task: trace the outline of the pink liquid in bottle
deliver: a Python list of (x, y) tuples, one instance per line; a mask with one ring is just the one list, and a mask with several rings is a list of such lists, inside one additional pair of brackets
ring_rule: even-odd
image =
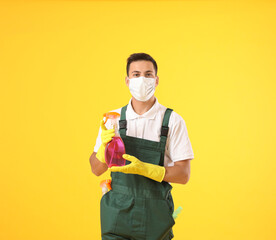
[(122, 139), (121, 138), (121, 137), (115, 135), (112, 140), (108, 143), (105, 149), (105, 159), (107, 164), (109, 168), (113, 166), (124, 166), (126, 161), (122, 156), (124, 153), (125, 155), (125, 147)]
[(119, 134), (118, 127), (118, 119), (120, 115), (119, 113), (115, 112), (109, 112), (104, 114), (104, 118), (105, 116), (106, 118), (105, 124), (108, 119), (110, 119), (111, 123), (111, 127), (115, 130), (115, 134), (111, 141), (106, 145), (105, 152), (105, 160), (109, 168), (113, 166), (124, 166), (126, 162), (126, 160), (121, 156), (126, 153), (125, 152), (125, 148), (124, 143)]

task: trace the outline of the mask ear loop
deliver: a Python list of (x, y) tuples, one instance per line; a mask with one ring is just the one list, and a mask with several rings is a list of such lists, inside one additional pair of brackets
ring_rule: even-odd
[(128, 78), (127, 76), (128, 80), (128, 87), (129, 89), (130, 80), (129, 76)]

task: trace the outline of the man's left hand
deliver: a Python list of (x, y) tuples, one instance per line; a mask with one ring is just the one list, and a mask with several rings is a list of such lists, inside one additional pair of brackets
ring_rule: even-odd
[(165, 167), (153, 164), (147, 163), (141, 161), (137, 158), (133, 156), (127, 154), (123, 154), (123, 158), (131, 162), (130, 164), (124, 166), (116, 167), (111, 167), (110, 170), (112, 172), (122, 172), (128, 174), (136, 174), (144, 176), (152, 179), (159, 182), (162, 182), (166, 172)]

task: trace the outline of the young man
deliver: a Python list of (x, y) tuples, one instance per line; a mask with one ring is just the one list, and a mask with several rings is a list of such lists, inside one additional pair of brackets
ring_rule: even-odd
[[(125, 144), (126, 154), (122, 156), (127, 160), (124, 167), (110, 167), (112, 181), (111, 185), (112, 189), (101, 198), (101, 231), (103, 240), (115, 239), (144, 240), (168, 240), (174, 237), (172, 228), (175, 223), (172, 214), (175, 209), (171, 192), (172, 187), (170, 182), (184, 184), (188, 182), (190, 175), (190, 162), (194, 157), (185, 122), (181, 116), (160, 104), (154, 94), (159, 81), (156, 62), (150, 55), (143, 53), (134, 53), (127, 60), (127, 75), (125, 81), (132, 95), (127, 106), (111, 111), (120, 113), (120, 119), (118, 123), (120, 135)], [(111, 124), (107, 120), (106, 128), (102, 120), (94, 151), (90, 158), (90, 162), (93, 173), (98, 176), (105, 172), (108, 168), (105, 162), (104, 151), (106, 145), (114, 135), (114, 129), (106, 130)]]

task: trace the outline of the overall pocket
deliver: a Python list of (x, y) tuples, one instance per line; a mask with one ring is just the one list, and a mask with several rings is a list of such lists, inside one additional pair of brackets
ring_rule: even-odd
[(172, 202), (167, 199), (166, 200), (162, 200), (166, 205), (166, 207), (164, 207), (164, 211), (167, 213), (168, 219), (167, 217), (168, 221), (168, 228), (163, 233), (162, 237), (159, 239), (168, 239), (166, 238), (170, 239), (174, 237), (172, 232), (172, 228), (175, 224), (175, 221), (172, 215), (173, 215), (173, 209), (174, 211), (173, 203), (174, 202)]
[(111, 191), (109, 191), (103, 195), (100, 202), (100, 212), (101, 228), (101, 232), (102, 234), (109, 233), (113, 231), (114, 231), (114, 224), (116, 221), (116, 220), (112, 215), (113, 208), (110, 206), (110, 201), (111, 203), (110, 197)]
[[(102, 234), (110, 233), (114, 233), (119, 234), (123, 231), (124, 235), (126, 232), (129, 228), (130, 215), (129, 212), (132, 208), (134, 203), (134, 199), (130, 196), (125, 194), (118, 193), (111, 190), (112, 191), (110, 191), (104, 195), (101, 200), (101, 226)], [(109, 195), (105, 196), (107, 194)]]
[(147, 237), (152, 240), (158, 240), (162, 239), (168, 235), (175, 222), (172, 216), (172, 212), (168, 204), (167, 200), (163, 199), (148, 199), (147, 207), (148, 211), (147, 216)]
[(171, 201), (167, 199), (168, 200), (163, 200), (166, 202), (167, 206), (167, 210), (170, 221), (171, 219), (172, 227), (175, 223), (175, 219), (174, 221), (173, 215), (174, 209), (173, 202), (171, 202)]

